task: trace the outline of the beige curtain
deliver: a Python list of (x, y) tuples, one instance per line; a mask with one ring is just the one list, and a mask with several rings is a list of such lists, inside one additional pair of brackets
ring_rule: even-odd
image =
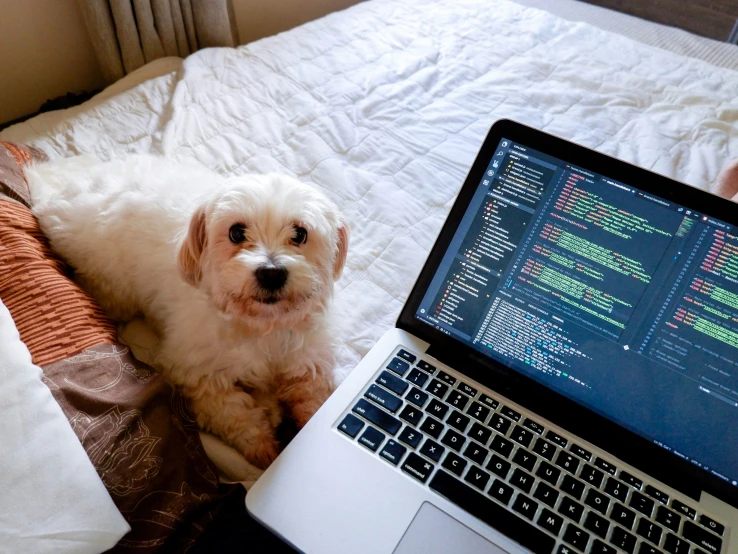
[(239, 42), (231, 0), (78, 0), (89, 33), (105, 78), (109, 82), (114, 82), (130, 72), (155, 59), (166, 56), (185, 56), (201, 48), (216, 46), (235, 46)]

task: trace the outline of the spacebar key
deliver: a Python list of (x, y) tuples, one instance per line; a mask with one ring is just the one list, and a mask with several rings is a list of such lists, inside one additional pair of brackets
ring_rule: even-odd
[(373, 423), (391, 435), (395, 435), (401, 426), (401, 422), (397, 419), (373, 404), (362, 398), (357, 403), (351, 411), (357, 413), (372, 423)]
[(474, 490), (444, 471), (439, 469), (429, 484), (429, 487), (468, 512), (526, 548), (537, 554), (552, 554), (556, 541), (550, 536), (483, 495)]

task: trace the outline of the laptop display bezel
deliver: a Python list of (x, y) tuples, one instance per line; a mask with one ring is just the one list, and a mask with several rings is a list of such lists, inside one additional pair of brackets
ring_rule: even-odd
[(648, 440), (507, 366), (476, 351), (415, 317), (421, 301), (501, 139), (505, 138), (522, 145), (545, 153), (571, 164), (608, 177), (733, 225), (738, 225), (738, 205), (690, 186), (529, 127), (509, 120), (499, 120), (492, 126), (422, 269), (397, 321), (398, 327), (431, 344), (428, 353), (448, 365), (617, 457), (656, 479), (698, 501), (702, 490), (738, 508), (738, 488), (728, 483)]

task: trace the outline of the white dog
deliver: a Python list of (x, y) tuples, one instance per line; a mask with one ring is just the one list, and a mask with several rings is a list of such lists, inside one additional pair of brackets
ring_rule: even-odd
[(160, 339), (152, 363), (189, 398), (199, 425), (222, 438), (254, 465), (265, 468), (277, 455), (275, 399), (288, 408), (299, 427), (303, 426), (332, 391), (333, 341), (327, 322), (327, 311), (334, 283), (342, 271), (348, 248), (348, 227), (335, 205), (320, 192), (291, 178), (275, 175), (226, 178), (206, 169), (161, 158), (137, 155), (106, 162), (88, 156), (49, 162), (26, 170), (36, 215), (53, 248), (75, 269), (75, 279), (98, 299), (111, 317), (124, 322), (143, 317)]

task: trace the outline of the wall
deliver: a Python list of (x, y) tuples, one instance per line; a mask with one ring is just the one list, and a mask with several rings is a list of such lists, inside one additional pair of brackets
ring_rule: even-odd
[(6, 122), (36, 112), (44, 101), (71, 92), (93, 91), (102, 87), (102, 77), (76, 0), (0, 0), (0, 94), (0, 122)]

